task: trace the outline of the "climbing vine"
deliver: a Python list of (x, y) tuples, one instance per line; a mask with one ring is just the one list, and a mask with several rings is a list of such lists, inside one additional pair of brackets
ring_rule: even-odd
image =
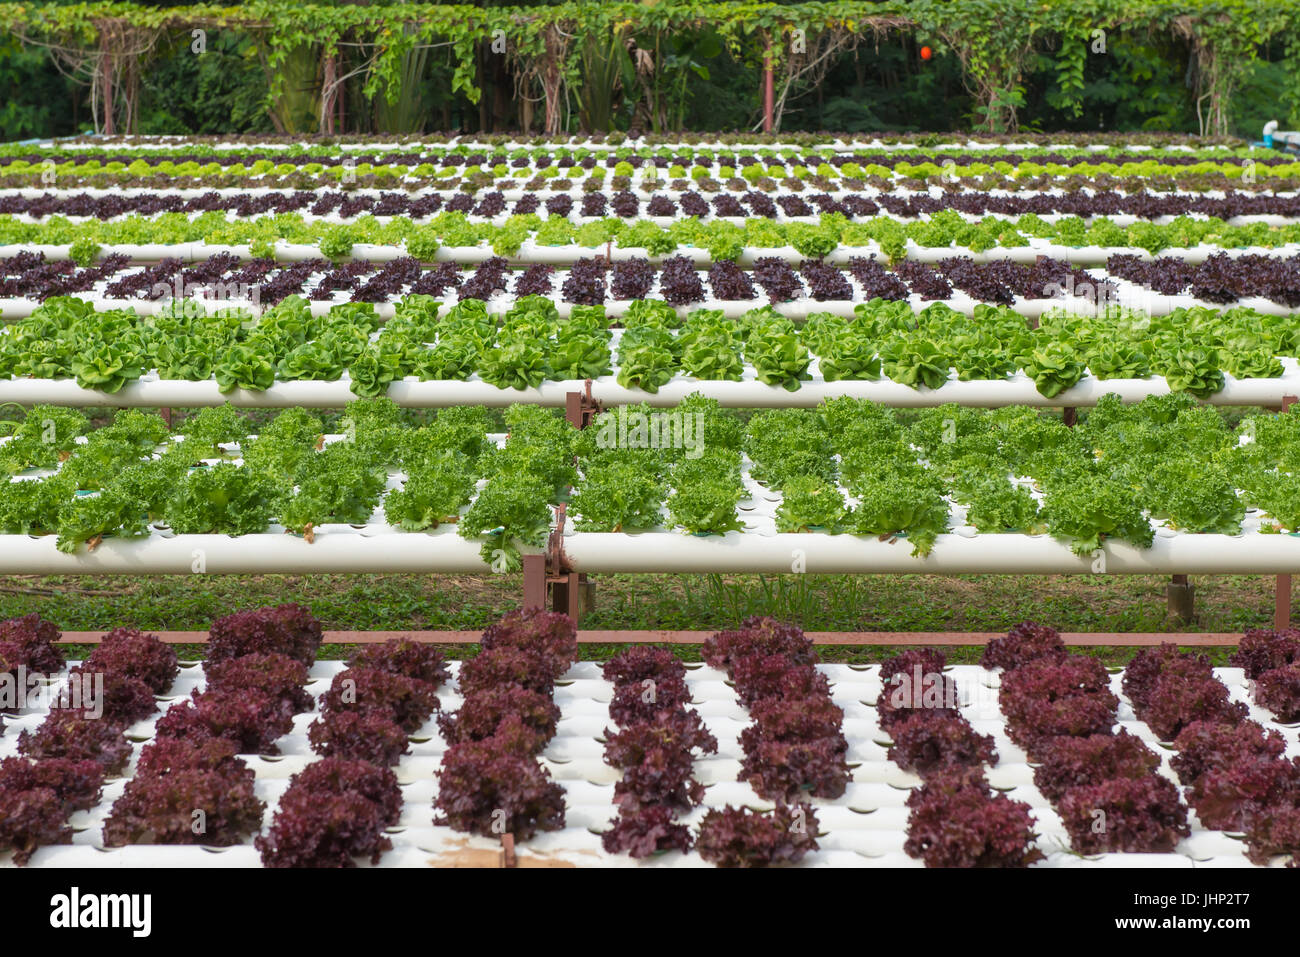
[(835, 0), (795, 3), (662, 0), (655, 4), (570, 2), (527, 8), (408, 3), (330, 5), (254, 0), (237, 8), (208, 4), (159, 8), (126, 3), (0, 4), (0, 30), (31, 46), (45, 48), (103, 104), (104, 126), (131, 128), (139, 70), (160, 38), (197, 29), (226, 29), (245, 33), (257, 43), (270, 83), (273, 115), (286, 125), (288, 97), (300, 97), (299, 113), (317, 110), (322, 124), (343, 82), (358, 81), (366, 97), (393, 103), (431, 50), (449, 59), (452, 91), (476, 103), (481, 97), (483, 56), (503, 56), (521, 98), (544, 101), (545, 130), (558, 133), (584, 81), (582, 66), (586, 37), (624, 37), (623, 46), (608, 42), (602, 77), (609, 77), (607, 57), (630, 58), (619, 82), (642, 101), (646, 115), (656, 126), (680, 122), (682, 95), (691, 74), (702, 75), (714, 44), (757, 70), (770, 63), (780, 89), (778, 114), (799, 91), (813, 86), (838, 57), (893, 29), (956, 59), (974, 103), (974, 124), (989, 130), (1013, 130), (1024, 101), (1023, 79), (1038, 57), (1048, 56), (1056, 79), (1054, 106), (1077, 110), (1087, 58), (1105, 48), (1107, 33), (1120, 30), (1174, 36), (1187, 43), (1194, 67), (1201, 133), (1225, 133), (1228, 102), (1268, 42), (1296, 45), (1300, 5), (1293, 0)]

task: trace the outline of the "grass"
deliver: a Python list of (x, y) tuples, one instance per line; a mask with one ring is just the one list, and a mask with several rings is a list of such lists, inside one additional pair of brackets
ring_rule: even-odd
[[(1005, 576), (901, 576), (613, 575), (597, 577), (596, 610), (582, 621), (586, 629), (717, 629), (734, 626), (751, 614), (769, 614), (814, 631), (1005, 631), (1019, 621), (1036, 620), (1072, 632), (1169, 632), (1172, 638), (1180, 631), (1239, 632), (1271, 623), (1274, 579), (1266, 576), (1196, 577), (1196, 619), (1186, 625), (1166, 616), (1165, 577)], [(205, 630), (214, 618), (244, 608), (295, 600), (309, 606), (329, 630), (479, 630), (517, 605), (523, 587), (520, 575), (452, 576), (388, 575), (222, 576), (0, 577), (0, 619), (37, 612), (66, 630), (100, 630), (124, 624), (153, 630)], [(867, 662), (890, 656), (897, 649), (879, 646), (820, 648), (826, 661)], [(1086, 648), (1110, 663), (1123, 663), (1133, 652), (1125, 648)], [(583, 645), (584, 658), (607, 658), (619, 646)], [(978, 648), (949, 649), (954, 664), (978, 660)], [(331, 645), (322, 657), (347, 657), (351, 648)], [(185, 656), (201, 657), (201, 645), (178, 648)], [(453, 658), (472, 652), (474, 646), (448, 647)], [(1227, 650), (1210, 650), (1211, 657), (1221, 664)], [(698, 657), (692, 648), (678, 648), (685, 658)]]

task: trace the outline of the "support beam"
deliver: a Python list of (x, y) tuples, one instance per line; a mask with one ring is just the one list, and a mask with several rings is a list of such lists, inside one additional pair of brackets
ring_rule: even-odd
[[(998, 632), (810, 632), (805, 633), (816, 646), (981, 646), (1005, 634)], [(1240, 633), (1195, 633), (1189, 632), (1119, 633), (1102, 632), (1098, 633), (1062, 633), (1063, 642), (1070, 647), (1110, 646), (1137, 647), (1172, 642), (1184, 647), (1234, 647), (1240, 640)], [(322, 639), (326, 645), (373, 644), (400, 638), (433, 644), (472, 644), (481, 641), (482, 631), (340, 631), (326, 630)], [(580, 630), (577, 637), (580, 644), (639, 644), (646, 643), (691, 645), (703, 643), (714, 631), (658, 630)], [(210, 638), (208, 631), (150, 631), (164, 642), (170, 644), (205, 644)], [(65, 645), (99, 644), (107, 631), (64, 631), (57, 643)]]
[(1188, 575), (1173, 575), (1171, 583), (1166, 587), (1168, 613), (1182, 623), (1188, 623), (1194, 619), (1195, 611), (1194, 600), (1195, 586), (1190, 583)]
[[(1274, 630), (1280, 630), (1291, 628), (1292, 582), (1292, 576), (1287, 574), (1277, 576), (1275, 584), (1275, 597)], [(1295, 395), (1283, 395), (1281, 405), (1281, 410), (1284, 414), (1291, 405), (1300, 400)]]
[(1275, 593), (1275, 610), (1273, 626), (1275, 630), (1291, 629), (1292, 583), (1292, 576), (1288, 574), (1276, 576)]
[(524, 578), (524, 592), (523, 609), (546, 608), (547, 593), (546, 556), (539, 555), (524, 555), (522, 559)]

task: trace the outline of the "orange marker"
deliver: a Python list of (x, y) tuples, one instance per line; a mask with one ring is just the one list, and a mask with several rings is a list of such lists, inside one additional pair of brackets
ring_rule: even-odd
[(924, 60), (930, 60), (932, 55), (931, 48), (927, 46), (923, 46), (920, 51), (921, 58)]

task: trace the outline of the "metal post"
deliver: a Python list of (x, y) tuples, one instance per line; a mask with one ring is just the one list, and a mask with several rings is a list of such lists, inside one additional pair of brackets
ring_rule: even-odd
[(1276, 576), (1275, 598), (1274, 630), (1280, 630), (1291, 629), (1292, 576), (1288, 574)]
[(545, 555), (538, 554), (522, 556), (524, 579), (524, 609), (545, 608), (547, 596), (547, 588), (546, 559)]

